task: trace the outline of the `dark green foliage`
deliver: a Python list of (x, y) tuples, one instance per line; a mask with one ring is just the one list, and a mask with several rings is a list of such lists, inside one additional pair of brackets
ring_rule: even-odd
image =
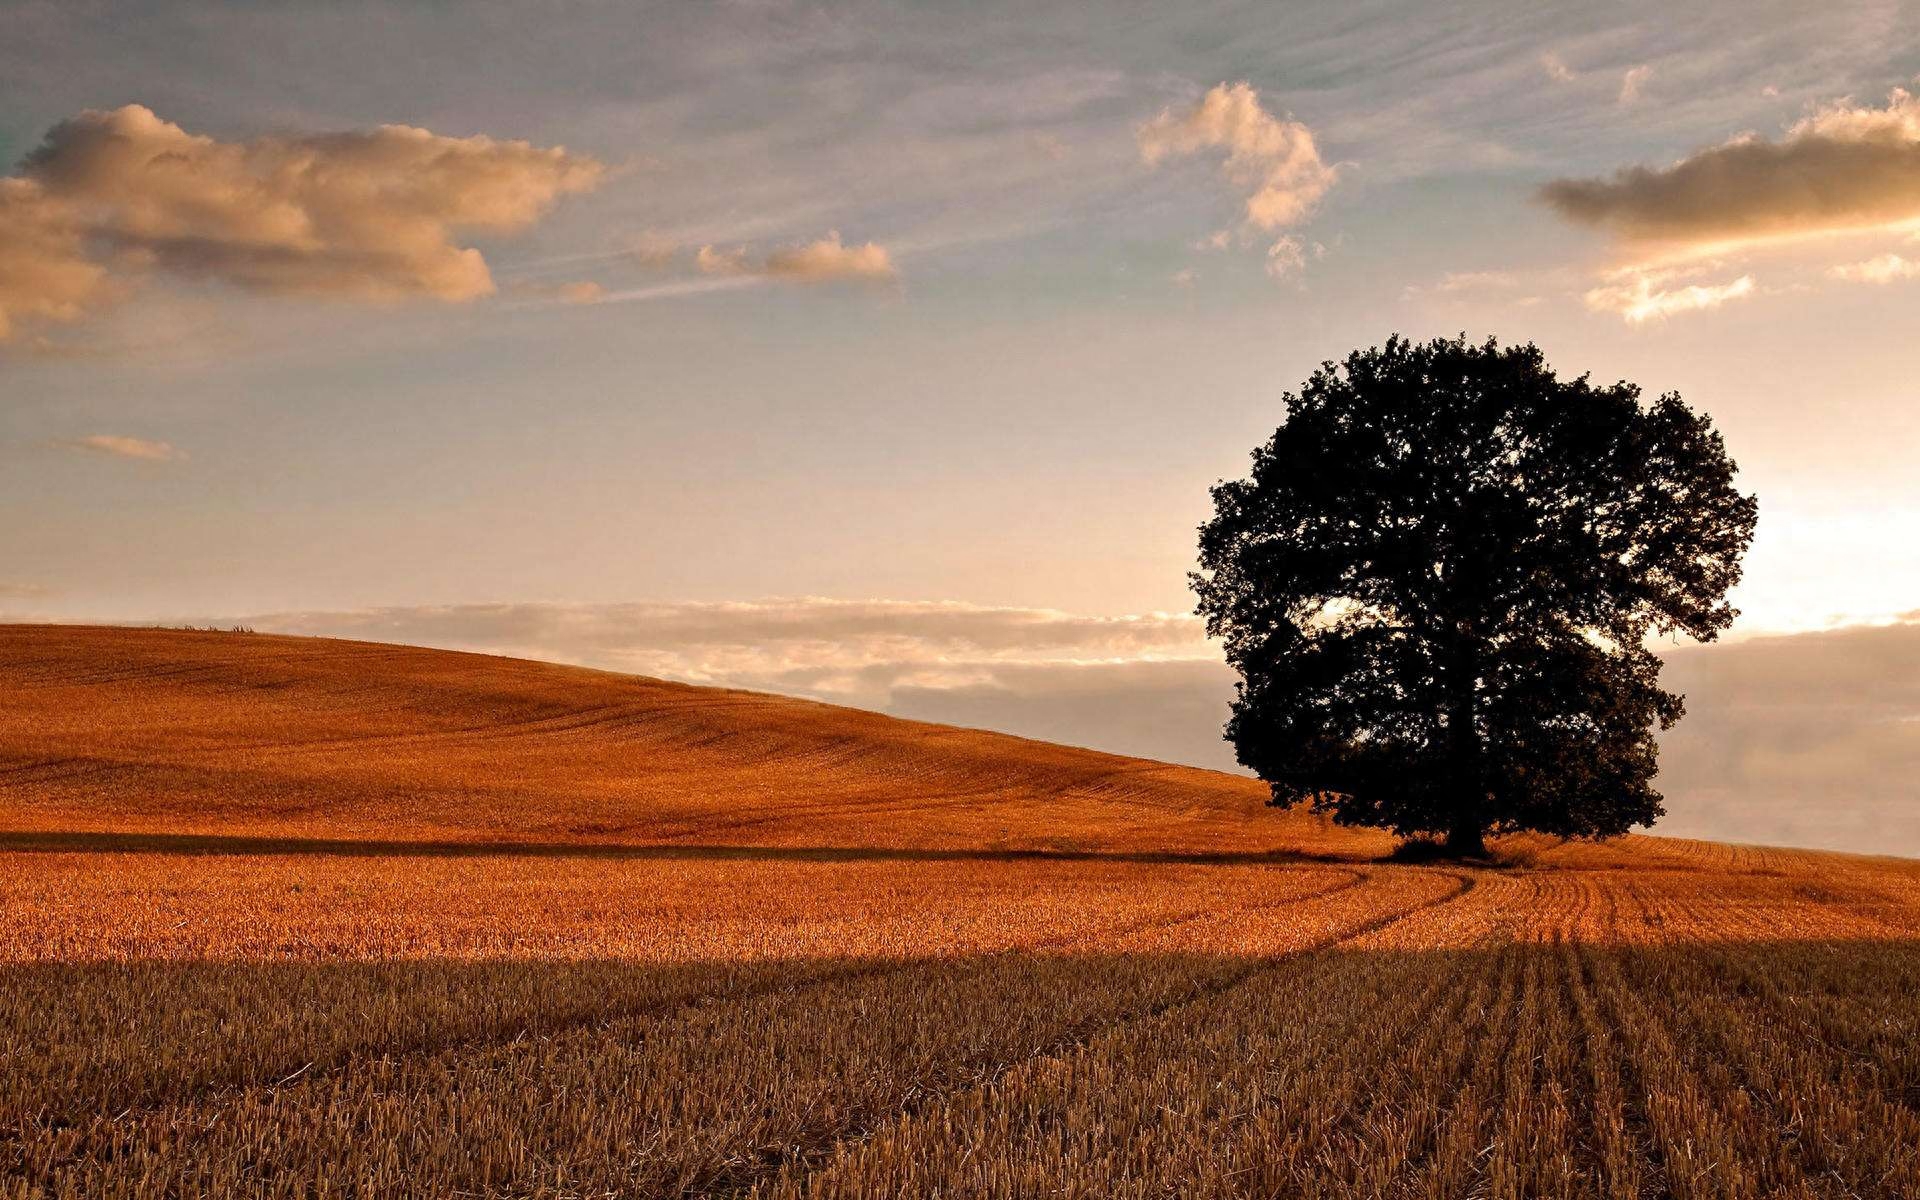
[(1270, 784), (1275, 805), (1311, 801), (1343, 823), (1382, 826), (1404, 835), (1444, 834), (1455, 853), (1479, 853), (1483, 833), (1527, 829), (1562, 835), (1611, 836), (1660, 816), (1654, 727), (1668, 728), (1683, 714), (1682, 698), (1658, 687), (1659, 661), (1644, 645), (1653, 632), (1712, 640), (1735, 616), (1725, 600), (1753, 531), (1758, 506), (1733, 487), (1735, 469), (1710, 421), (1670, 393), (1647, 405), (1634, 385), (1557, 380), (1535, 346), (1471, 345), (1463, 337), (1415, 345), (1400, 339), (1322, 366), (1286, 404), (1286, 421), (1254, 455), (1252, 477), (1214, 486), (1215, 515), (1200, 531), (1199, 610), (1242, 678), (1226, 732), (1240, 760)]

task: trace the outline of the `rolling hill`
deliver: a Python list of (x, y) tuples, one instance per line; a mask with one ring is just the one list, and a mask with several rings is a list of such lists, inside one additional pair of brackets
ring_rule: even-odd
[(11, 829), (486, 842), (705, 842), (758, 845), (1015, 847), (1019, 848), (1378, 852), (1382, 839), (1264, 808), (1265, 789), (1251, 779), (797, 700), (484, 655), (335, 640), (177, 630), (0, 626), (0, 806)]

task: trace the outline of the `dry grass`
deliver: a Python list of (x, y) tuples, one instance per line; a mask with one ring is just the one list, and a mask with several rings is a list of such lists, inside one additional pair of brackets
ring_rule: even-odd
[(1604, 847), (1509, 839), (1500, 870), (1384, 865), (1380, 839), (1261, 809), (1258, 786), (1225, 776), (774, 699), (473, 656), (207, 632), (0, 630), (0, 1197), (351, 1196), (1300, 1196), (1893, 1197), (1920, 1193), (1920, 871), (1911, 863), (1639, 837)]

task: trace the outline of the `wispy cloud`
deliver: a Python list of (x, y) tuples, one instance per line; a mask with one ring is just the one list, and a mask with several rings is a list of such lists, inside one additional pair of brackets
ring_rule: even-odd
[(1587, 291), (1583, 298), (1590, 309), (1621, 315), (1629, 323), (1636, 324), (1684, 313), (1717, 308), (1731, 301), (1749, 297), (1755, 293), (1755, 281), (1749, 274), (1718, 284), (1687, 283), (1669, 286), (1663, 273), (1629, 269), (1620, 281), (1606, 284)]
[(516, 282), (510, 291), (521, 296), (564, 304), (578, 305), (600, 303), (607, 299), (608, 293), (604, 285), (593, 279), (549, 283), (528, 281)]
[(496, 286), (479, 250), (458, 244), (465, 232), (514, 233), (534, 224), (561, 196), (594, 188), (606, 173), (601, 163), (565, 150), (479, 136), (454, 139), (400, 124), (340, 133), (267, 136), (235, 143), (190, 133), (137, 104), (109, 111), (88, 111), (55, 125), (14, 175), (0, 183), (0, 340), (21, 320), (71, 321), (114, 296), (122, 285), (154, 269), (267, 293), (387, 300), (417, 297), (459, 302), (491, 294)]
[(761, 277), (736, 275), (731, 276), (677, 279), (639, 287), (604, 291), (593, 303), (598, 304), (615, 304), (659, 301), (709, 293), (729, 291), (756, 286), (765, 282)]
[(1515, 273), (1507, 271), (1471, 271), (1467, 272), (1448, 272), (1432, 285), (1432, 290), (1444, 293), (1510, 289), (1519, 285), (1519, 278)]
[(1617, 103), (1623, 107), (1632, 105), (1640, 99), (1643, 86), (1653, 73), (1653, 68), (1646, 64), (1639, 64), (1628, 69), (1623, 73), (1621, 85), (1617, 97)]
[(1558, 53), (1550, 51), (1542, 54), (1539, 60), (1542, 69), (1550, 79), (1562, 83), (1573, 82), (1577, 77), (1576, 72), (1567, 65)]
[(1829, 276), (1842, 281), (1885, 284), (1908, 279), (1920, 278), (1920, 261), (1912, 260), (1895, 253), (1889, 253), (1864, 261), (1834, 266), (1827, 271)]
[(94, 434), (69, 440), (62, 444), (77, 450), (115, 457), (151, 461), (172, 461), (186, 459), (186, 454), (168, 442), (120, 435)]
[(1265, 270), (1269, 276), (1278, 279), (1290, 277), (1305, 267), (1306, 259), (1306, 246), (1299, 237), (1284, 235), (1275, 240), (1267, 251)]

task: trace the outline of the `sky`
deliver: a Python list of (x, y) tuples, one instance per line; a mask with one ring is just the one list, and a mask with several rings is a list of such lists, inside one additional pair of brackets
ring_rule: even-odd
[(1920, 7), (1913, 4), (1270, 4), (0, 4), (0, 585), (6, 619), (205, 621), (486, 649), (777, 690), (1215, 766), (1232, 765), (1217, 733), (1232, 680), (1198, 630), (1186, 581), (1211, 482), (1238, 475), (1313, 367), (1393, 334), (1534, 340), (1562, 373), (1676, 391), (1716, 420), (1762, 513), (1729, 638), (1668, 655), (1693, 714), (1666, 742), (1667, 833), (1920, 852), (1920, 252)]

